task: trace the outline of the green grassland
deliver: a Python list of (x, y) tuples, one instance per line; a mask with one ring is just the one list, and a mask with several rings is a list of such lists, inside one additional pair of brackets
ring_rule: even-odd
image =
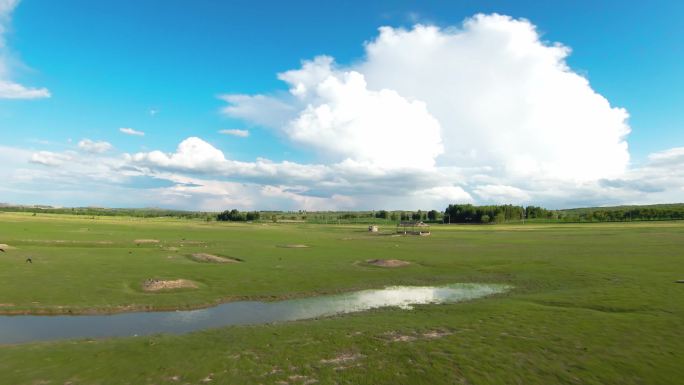
[[(684, 277), (684, 222), (502, 225), (498, 226), (433, 226), (431, 237), (392, 237), (390, 225), (381, 227), (387, 234), (369, 234), (363, 226), (265, 223), (246, 224), (208, 222), (197, 220), (85, 217), (46, 214), (0, 213), (0, 243), (13, 247), (0, 254), (0, 313), (77, 313), (198, 307), (232, 299), (251, 298), (272, 300), (402, 284), (427, 285), (460, 282), (507, 283), (515, 288), (506, 294), (457, 304), (417, 306), (414, 310), (384, 309), (330, 318), (268, 325), (231, 327), (180, 335), (55, 342), (0, 346), (0, 384), (534, 384), (684, 384), (684, 285), (673, 282)], [(143, 292), (141, 282), (150, 279), (193, 279), (200, 288), (156, 293)], [(242, 263), (220, 264), (194, 262), (188, 255), (200, 252), (241, 259)], [(392, 269), (368, 266), (358, 262), (379, 257), (412, 261), (410, 266)], [(161, 242), (136, 245), (135, 239), (155, 239)], [(290, 244), (305, 244), (309, 248), (285, 248)]]

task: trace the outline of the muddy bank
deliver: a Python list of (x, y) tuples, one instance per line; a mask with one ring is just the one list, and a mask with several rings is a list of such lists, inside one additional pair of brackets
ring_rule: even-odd
[(210, 254), (206, 253), (194, 253), (189, 256), (190, 259), (197, 262), (210, 263), (240, 263), (243, 261), (236, 258), (224, 257)]
[(134, 243), (138, 245), (143, 244), (157, 244), (161, 241), (154, 239), (138, 239), (134, 240)]
[(189, 288), (198, 288), (198, 285), (193, 281), (185, 279), (167, 280), (149, 279), (144, 281), (142, 285), (143, 290), (148, 292), (152, 292), (170, 290)]
[(411, 264), (410, 262), (396, 259), (373, 259), (371, 260), (367, 260), (366, 263), (373, 266), (393, 268), (406, 266)]

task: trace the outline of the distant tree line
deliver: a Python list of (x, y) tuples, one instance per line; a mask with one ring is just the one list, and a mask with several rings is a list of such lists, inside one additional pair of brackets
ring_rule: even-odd
[(448, 223), (500, 223), (512, 221), (530, 220), (537, 222), (597, 222), (671, 220), (684, 220), (684, 204), (669, 204), (642, 206), (623, 206), (599, 208), (587, 208), (556, 210), (550, 210), (536, 206), (495, 205), (483, 206), (476, 206), (469, 204), (452, 204), (447, 207), (444, 213), (443, 222)]
[(444, 222), (449, 223), (501, 223), (512, 220), (519, 220), (523, 218), (524, 209), (522, 206), (506, 205), (475, 206), (470, 204), (451, 204), (446, 209), (444, 215)]
[(593, 221), (597, 222), (612, 221), (643, 221), (666, 220), (684, 220), (684, 204), (663, 204), (661, 205), (637, 206), (623, 206), (604, 208), (588, 208), (564, 210), (561, 211), (566, 221), (569, 218), (581, 221)]
[(327, 223), (390, 224), (402, 221), (422, 221), (436, 223), (479, 223), (488, 224), (527, 220), (535, 222), (583, 222), (684, 220), (684, 204), (664, 204), (637, 206), (600, 207), (552, 210), (537, 206), (494, 205), (478, 206), (467, 204), (451, 204), (442, 212), (436, 210), (422, 211), (383, 210), (371, 211), (326, 211), (308, 212), (304, 210), (292, 211), (252, 211), (242, 212), (236, 209), (224, 211), (218, 214), (214, 212), (203, 212), (148, 208), (139, 209), (84, 207), (65, 208), (46, 206), (25, 206), (0, 204), (0, 212), (27, 212), (37, 214), (68, 214), (94, 217), (101, 216), (123, 216), (148, 218), (159, 217), (172, 217), (170, 218), (228, 221), (255, 221), (264, 220), (276, 222), (286, 222), (291, 221), (323, 224)]
[(169, 217), (183, 219), (202, 219), (214, 217), (214, 213), (191, 211), (175, 210), (152, 208), (131, 209), (121, 208), (78, 207), (69, 208), (65, 208), (46, 206), (20, 206), (4, 205), (0, 207), (0, 212), (27, 212), (37, 214), (66, 214), (84, 216), (102, 216), (107, 217), (124, 216), (129, 217), (152, 218)]
[(256, 211), (246, 212), (241, 212), (236, 209), (226, 210), (216, 216), (216, 221), (255, 221), (259, 220), (261, 216), (260, 212)]

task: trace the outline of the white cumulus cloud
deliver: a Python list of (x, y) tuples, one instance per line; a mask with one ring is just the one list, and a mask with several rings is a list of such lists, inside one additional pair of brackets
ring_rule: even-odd
[(474, 189), (475, 194), (480, 197), (483, 201), (504, 204), (511, 204), (513, 203), (518, 204), (529, 203), (531, 197), (527, 192), (517, 187), (504, 185), (481, 185)]
[[(472, 200), (468, 194), (459, 187), (447, 187), (432, 189), (442, 185), (447, 177), (434, 170), (416, 173), (414, 168), (404, 169), (395, 167), (383, 168), (372, 164), (348, 160), (330, 164), (304, 164), (287, 161), (275, 162), (267, 159), (259, 158), (252, 162), (245, 162), (228, 159), (224, 153), (209, 143), (197, 137), (190, 137), (181, 142), (175, 151), (170, 153), (156, 151), (127, 154), (123, 157), (128, 166), (140, 173), (160, 178), (170, 175), (188, 175), (195, 179), (200, 175), (204, 185), (209, 185), (208, 176), (226, 182), (238, 180), (246, 183), (270, 187), (258, 190), (265, 201), (273, 202), (277, 194), (278, 199), (290, 202), (287, 207), (292, 207), (293, 202), (306, 203), (306, 207), (332, 207), (330, 202), (349, 208), (352, 202), (362, 202), (353, 197), (365, 196), (364, 203), (375, 202), (384, 205), (390, 201), (382, 200), (388, 196), (410, 196), (414, 201), (411, 206), (419, 207), (415, 190), (424, 190), (441, 205), (449, 199)], [(185, 191), (200, 191), (183, 187)]]
[(472, 203), (474, 200), (471, 195), (459, 186), (438, 186), (427, 189), (417, 191), (413, 194), (424, 198), (426, 197), (433, 200), (437, 200), (439, 202), (464, 203)]
[(345, 159), (381, 169), (392, 165), (451, 174), (457, 179), (447, 182), (456, 183), (482, 200), (531, 199), (606, 179), (618, 178), (627, 172), (630, 160), (627, 139), (630, 130), (627, 110), (611, 105), (607, 99), (592, 89), (588, 79), (573, 71), (565, 61), (572, 50), (562, 44), (543, 42), (534, 25), (526, 20), (494, 14), (473, 16), (458, 27), (441, 28), (428, 25), (417, 25), (410, 29), (381, 27), (378, 36), (365, 44), (365, 57), (351, 66), (336, 65), (331, 57), (323, 56), (302, 63), (300, 68), (281, 73), (278, 77), (288, 85), (289, 92), (257, 95), (228, 95), (223, 97), (229, 104), (222, 111), (229, 116), (276, 129), (293, 142), (339, 161)]
[(333, 158), (366, 161), (381, 167), (432, 167), (436, 156), (443, 152), (439, 123), (428, 111), (424, 102), (404, 98), (392, 89), (369, 90), (364, 75), (355, 71), (340, 72), (332, 70), (330, 59), (323, 57), (304, 65), (305, 69), (283, 73), (280, 77), (292, 87), (291, 92), (306, 106), (297, 116), (282, 128), (292, 140), (309, 146)]
[[(260, 95), (248, 97), (238, 95), (224, 97), (231, 104), (223, 111), (232, 116), (247, 119), (254, 123), (273, 126), (282, 130), (292, 141), (314, 149), (326, 159), (341, 161), (346, 159), (370, 163), (380, 167), (432, 167), (435, 163), (435, 158), (443, 152), (439, 122), (430, 113), (422, 101), (404, 98), (392, 89), (372, 90), (368, 88), (364, 75), (356, 71), (337, 71), (330, 57), (322, 56), (303, 63), (302, 68), (280, 74), (279, 78), (290, 86), (290, 96), (281, 99)], [(272, 116), (280, 118), (271, 120), (263, 116)]]
[(594, 91), (586, 79), (569, 68), (565, 60), (570, 53), (570, 49), (560, 44), (549, 44), (542, 41), (534, 26), (530, 22), (499, 15), (478, 15), (465, 21), (460, 29), (442, 29), (432, 26), (416, 26), (411, 31), (386, 27), (380, 29), (380, 36), (366, 45), (367, 58), (360, 65), (360, 71), (366, 74), (370, 88), (390, 87), (403, 95), (423, 100), (442, 125), (446, 152), (444, 163), (463, 165), (486, 165), (500, 168), (504, 174), (514, 176), (584, 181), (619, 175), (625, 171), (629, 161), (626, 137), (630, 130), (627, 122), (628, 114), (624, 109), (611, 106), (607, 99)]
[(111, 144), (105, 141), (93, 141), (89, 139), (84, 139), (78, 142), (78, 148), (86, 152), (93, 153), (98, 153), (96, 154), (104, 153), (111, 150), (113, 147)]
[(138, 153), (130, 157), (131, 160), (139, 163), (151, 165), (162, 168), (188, 170), (193, 170), (203, 172), (216, 171), (221, 169), (226, 161), (222, 152), (210, 144), (197, 137), (190, 137), (179, 144), (175, 153), (167, 154), (160, 151), (154, 151), (146, 153)]

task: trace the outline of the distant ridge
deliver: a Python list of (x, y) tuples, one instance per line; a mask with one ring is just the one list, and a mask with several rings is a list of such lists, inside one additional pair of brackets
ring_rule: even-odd
[(564, 211), (568, 212), (573, 211), (579, 211), (612, 210), (630, 209), (637, 208), (646, 208), (644, 209), (653, 208), (664, 209), (671, 208), (679, 208), (684, 207), (684, 203), (658, 203), (660, 204), (636, 205), (625, 205), (607, 206), (585, 207), (576, 208), (560, 209), (557, 211)]

